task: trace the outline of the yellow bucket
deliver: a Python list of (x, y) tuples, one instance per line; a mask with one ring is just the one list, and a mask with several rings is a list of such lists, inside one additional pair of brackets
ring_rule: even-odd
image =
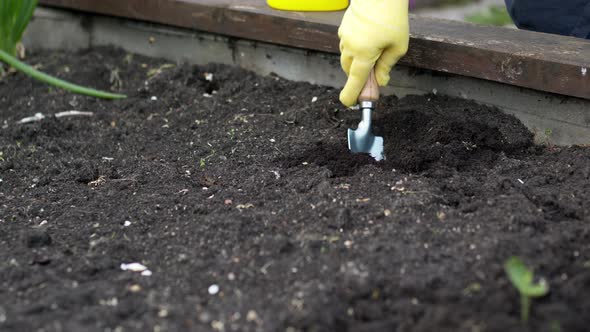
[(275, 9), (293, 11), (335, 11), (342, 10), (347, 8), (349, 4), (349, 0), (267, 0), (267, 4), (271, 7)]

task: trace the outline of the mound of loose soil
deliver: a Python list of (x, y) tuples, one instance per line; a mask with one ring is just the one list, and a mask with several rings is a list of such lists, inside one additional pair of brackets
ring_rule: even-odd
[[(339, 107), (336, 90), (269, 77), (223, 66), (165, 66), (165, 61), (129, 55), (110, 48), (75, 54), (40, 52), (27, 60), (53, 74), (95, 87), (122, 89), (130, 98), (112, 102), (66, 94), (16, 73), (0, 81), (0, 329), (4, 331), (472, 331), (585, 331), (590, 323), (590, 255), (590, 149), (578, 147), (549, 149), (533, 146), (531, 135), (515, 118), (475, 103), (438, 96), (383, 98), (375, 117), (375, 133), (385, 137), (386, 161), (378, 163), (363, 155), (352, 155), (347, 150), (346, 129), (358, 123), (359, 114)], [(519, 296), (504, 274), (502, 265), (509, 256), (518, 255), (552, 286), (549, 296), (534, 301), (529, 325), (519, 323)], [(39, 112), (48, 115), (71, 110), (95, 112), (93, 117), (48, 117), (41, 121), (19, 125), (18, 120)], [(121, 263), (142, 263), (152, 274), (122, 270)]]

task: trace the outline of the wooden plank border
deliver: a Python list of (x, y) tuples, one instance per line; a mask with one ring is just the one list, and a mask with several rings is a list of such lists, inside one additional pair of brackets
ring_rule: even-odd
[[(590, 99), (590, 41), (575, 38), (503, 28), (480, 26), (458, 22), (411, 16), (411, 39), (409, 52), (400, 62), (405, 65), (447, 73), (484, 79), (547, 92)], [(287, 46), (333, 53), (339, 53), (337, 29), (342, 13), (296, 13), (276, 11), (266, 7), (265, 0), (39, 0), (42, 5), (58, 7), (157, 23)]]

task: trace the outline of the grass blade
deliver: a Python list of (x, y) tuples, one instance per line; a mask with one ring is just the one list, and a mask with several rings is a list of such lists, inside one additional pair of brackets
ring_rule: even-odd
[(13, 28), (12, 37), (15, 44), (19, 42), (26, 28), (32, 17), (38, 2), (37, 0), (22, 0), (20, 7), (18, 11), (18, 15), (16, 16)]
[(84, 87), (56, 78), (39, 71), (28, 65), (23, 63), (13, 56), (2, 50), (0, 50), (0, 60), (22, 72), (38, 80), (75, 93), (106, 99), (115, 99), (126, 98), (126, 95), (106, 92)]
[(19, 14), (18, 9), (19, 5), (18, 0), (1, 0), (7, 2), (6, 8), (5, 9), (7, 13), (8, 19), (5, 24), (7, 29), (3, 33), (7, 34), (9, 37), (10, 35), (9, 40), (13, 41), (12, 37), (13, 35), (13, 29), (16, 18)]
[(9, 32), (10, 20), (12, 15), (9, 11), (8, 5), (8, 1), (12, 0), (0, 0), (0, 49), (9, 52), (11, 52), (9, 44), (9, 40), (10, 36)]

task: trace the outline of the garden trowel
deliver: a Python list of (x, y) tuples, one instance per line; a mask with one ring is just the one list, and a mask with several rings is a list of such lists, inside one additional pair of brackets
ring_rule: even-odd
[(375, 75), (374, 70), (372, 70), (366, 83), (358, 98), (359, 107), (362, 112), (362, 119), (356, 130), (348, 129), (348, 146), (352, 153), (369, 153), (375, 160), (380, 161), (385, 159), (383, 144), (383, 137), (375, 136), (372, 134), (371, 125), (371, 115), (372, 111), (375, 107), (376, 103), (379, 98), (379, 87)]

